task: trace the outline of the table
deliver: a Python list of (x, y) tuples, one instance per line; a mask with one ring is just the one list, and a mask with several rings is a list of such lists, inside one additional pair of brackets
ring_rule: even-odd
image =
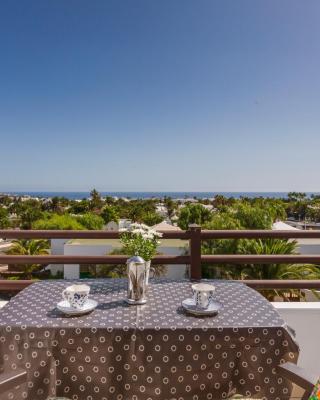
[(258, 393), (260, 398), (278, 400), (289, 398), (291, 384), (278, 376), (275, 369), (278, 364), (286, 361), (297, 362), (298, 348), (289, 329), (271, 304), (257, 292), (240, 283), (220, 280), (212, 281), (216, 288), (216, 297), (224, 306), (217, 317), (195, 317), (185, 314), (180, 305), (182, 300), (191, 296), (191, 281), (154, 280), (150, 285), (147, 304), (140, 306), (129, 306), (124, 301), (127, 283), (125, 279), (84, 280), (91, 286), (91, 297), (99, 302), (98, 308), (90, 314), (82, 317), (65, 317), (54, 307), (61, 298), (61, 292), (71, 282), (63, 280), (37, 282), (26, 288), (10, 301), (0, 312), (0, 362), (6, 371), (24, 367), (28, 372), (27, 383), (10, 392), (0, 395), (0, 399), (22, 399), (43, 400), (50, 395), (64, 396), (76, 400), (190, 400), (208, 400), (225, 399), (235, 392), (250, 396)]

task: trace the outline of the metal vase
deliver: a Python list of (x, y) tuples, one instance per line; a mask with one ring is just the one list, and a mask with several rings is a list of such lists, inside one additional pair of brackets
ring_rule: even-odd
[(148, 271), (147, 264), (144, 259), (138, 256), (135, 256), (127, 260), (128, 287), (127, 292), (127, 297), (126, 301), (130, 304), (137, 305), (146, 303), (146, 295), (147, 287)]

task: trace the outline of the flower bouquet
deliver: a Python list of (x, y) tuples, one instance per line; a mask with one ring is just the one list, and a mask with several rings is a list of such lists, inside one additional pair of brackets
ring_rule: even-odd
[(147, 272), (146, 283), (148, 284), (150, 268), (151, 260), (157, 253), (157, 248), (160, 243), (159, 239), (163, 235), (144, 224), (134, 223), (127, 229), (123, 230), (120, 234), (120, 241), (126, 254), (130, 256), (138, 256), (142, 257), (145, 261), (147, 266)]

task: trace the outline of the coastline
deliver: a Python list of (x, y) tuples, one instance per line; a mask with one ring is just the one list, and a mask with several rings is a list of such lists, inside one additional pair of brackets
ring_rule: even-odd
[[(238, 199), (242, 197), (257, 198), (257, 197), (270, 198), (283, 199), (287, 198), (288, 192), (168, 192), (105, 192), (101, 191), (100, 194), (104, 197), (108, 196), (117, 198), (138, 199), (162, 199), (165, 197), (170, 197), (175, 200), (191, 198), (206, 199), (212, 199), (219, 194), (229, 198), (232, 197)], [(32, 198), (43, 198), (64, 197), (70, 200), (78, 200), (90, 198), (90, 192), (69, 192), (23, 191), (1, 191), (0, 196), (6, 195), (20, 197), (30, 196)], [(320, 195), (320, 192), (306, 192), (309, 198), (312, 194), (316, 195)]]

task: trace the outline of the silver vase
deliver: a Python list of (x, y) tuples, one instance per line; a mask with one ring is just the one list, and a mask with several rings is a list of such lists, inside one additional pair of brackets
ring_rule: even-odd
[(127, 268), (128, 282), (127, 297), (126, 301), (130, 304), (137, 305), (146, 303), (146, 298), (147, 286), (149, 277), (150, 263), (145, 262), (145, 260), (138, 256), (134, 256), (127, 260)]

